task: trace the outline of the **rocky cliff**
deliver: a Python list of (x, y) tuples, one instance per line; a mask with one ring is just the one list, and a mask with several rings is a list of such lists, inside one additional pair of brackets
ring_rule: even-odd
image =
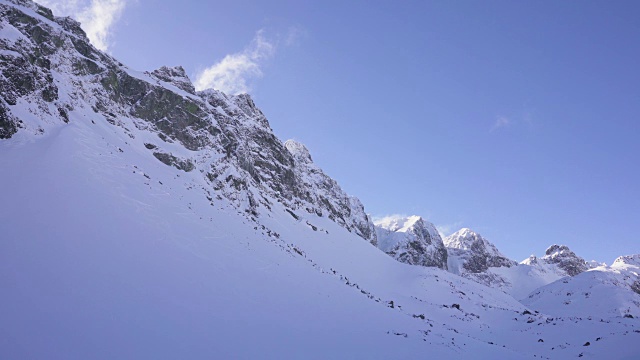
[[(182, 67), (165, 67), (149, 72), (134, 71), (91, 45), (79, 23), (70, 18), (55, 17), (50, 10), (28, 0), (12, 0), (7, 3), (0, 3), (0, 57), (2, 72), (0, 79), (0, 139), (10, 138), (21, 132), (23, 136), (39, 136), (69, 122), (71, 112), (89, 109), (97, 116), (85, 121), (102, 121), (125, 129), (133, 142), (140, 142), (141, 151), (149, 151), (161, 162), (184, 171), (201, 173), (210, 185), (211, 201), (216, 196), (223, 196), (231, 200), (247, 217), (255, 218), (270, 210), (274, 199), (288, 207), (291, 215), (298, 218), (306, 212), (325, 216), (372, 243), (376, 243), (375, 231), (359, 200), (345, 194), (338, 184), (313, 163), (310, 156), (300, 156), (301, 144), (285, 146), (274, 134), (265, 116), (247, 94), (231, 96), (212, 89), (197, 92)], [(144, 139), (135, 139), (134, 128), (145, 132)]]
[(449, 251), (450, 259), (450, 271), (460, 274), (465, 273), (480, 273), (485, 272), (491, 267), (511, 267), (517, 264), (515, 261), (509, 259), (499, 252), (495, 246), (479, 234), (467, 228), (464, 228), (445, 238), (444, 242)]
[(447, 269), (447, 251), (439, 234), (434, 225), (417, 216), (411, 216), (409, 217), (389, 217), (375, 222), (379, 248), (397, 260), (408, 264)]

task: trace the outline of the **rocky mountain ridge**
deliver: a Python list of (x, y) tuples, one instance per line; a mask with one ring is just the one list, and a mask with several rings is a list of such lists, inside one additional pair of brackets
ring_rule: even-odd
[[(273, 133), (266, 118), (248, 94), (230, 96), (212, 89), (197, 92), (182, 67), (162, 67), (151, 72), (136, 72), (91, 46), (79, 23), (70, 18), (54, 17), (50, 10), (28, 0), (11, 0), (11, 5), (0, 3), (2, 42), (3, 75), (0, 81), (2, 96), (0, 103), (0, 138), (10, 138), (19, 131), (36, 135), (45, 133), (50, 128), (69, 122), (69, 112), (88, 107), (113, 125), (123, 127), (133, 139), (132, 127), (153, 134), (143, 145), (161, 162), (185, 171), (199, 171), (211, 185), (210, 191), (231, 200), (251, 218), (270, 210), (273, 197), (288, 206), (292, 216), (299, 218), (303, 212), (326, 216), (375, 245), (376, 239), (372, 223), (359, 200), (349, 196), (309, 158), (303, 159), (291, 147), (287, 148)], [(174, 144), (181, 144), (186, 151), (178, 149)], [(25, 109), (29, 109), (27, 114), (19, 113)]]
[[(76, 21), (55, 17), (49, 10), (27, 0), (0, 0), (0, 129), (0, 161), (4, 170), (0, 186), (7, 191), (0, 205), (0, 254), (0, 284), (4, 290), (0, 315), (1, 358), (50, 358), (83, 359), (95, 354), (99, 358), (332, 358), (359, 357), (389, 359), (427, 353), (436, 358), (490, 358), (513, 359), (630, 356), (640, 352), (638, 346), (625, 340), (639, 332), (636, 256), (622, 257), (612, 267), (591, 270), (548, 284), (536, 284), (537, 294), (522, 301), (473, 279), (487, 273), (502, 277), (512, 290), (533, 266), (513, 265), (489, 241), (467, 230), (455, 241), (463, 277), (444, 271), (451, 258), (434, 226), (418, 216), (390, 221), (381, 238), (358, 200), (345, 194), (336, 183), (314, 164), (307, 148), (295, 141), (281, 142), (273, 133), (265, 116), (248, 95), (230, 96), (215, 90), (196, 92), (182, 67), (165, 67), (149, 72), (137, 72), (92, 47)], [(428, 267), (403, 265), (378, 250), (389, 245), (401, 259)], [(567, 262), (568, 250), (555, 263), (536, 262), (554, 269)]]
[(397, 260), (408, 264), (447, 269), (447, 251), (441, 238), (435, 226), (418, 216), (412, 216), (408, 217), (389, 217), (374, 222), (378, 241), (378, 247), (383, 251)]
[[(552, 245), (545, 251), (545, 255), (539, 258), (533, 255), (519, 263), (504, 256), (495, 245), (471, 229), (463, 228), (442, 240), (435, 226), (416, 215), (407, 217), (393, 216), (375, 221), (379, 248), (398, 261), (414, 265), (440, 268), (487, 286), (501, 290), (519, 299), (524, 298), (532, 291), (566, 277), (574, 276), (602, 265), (594, 262), (588, 262), (578, 256), (565, 245)], [(629, 261), (633, 261), (634, 257), (624, 257)]]

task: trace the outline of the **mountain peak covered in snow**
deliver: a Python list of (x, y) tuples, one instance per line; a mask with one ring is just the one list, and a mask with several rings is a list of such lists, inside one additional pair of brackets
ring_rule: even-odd
[(410, 264), (446, 269), (447, 265), (447, 252), (439, 233), (433, 224), (426, 221), (420, 216), (397, 216), (389, 216), (375, 221), (376, 231), (378, 242), (378, 247), (383, 251), (399, 261)]
[(544, 256), (542, 258), (546, 263), (556, 264), (570, 276), (574, 276), (589, 269), (587, 262), (582, 258), (578, 256), (565, 245), (557, 245), (555, 244), (546, 249)]
[(636, 254), (632, 255), (629, 255), (621, 256), (615, 259), (612, 265), (631, 265), (640, 267), (640, 254)]
[(388, 216), (377, 220), (373, 223), (377, 226), (384, 229), (395, 232), (406, 232), (415, 224), (420, 221), (424, 221), (421, 217), (416, 215), (410, 216), (392, 215), (394, 216)]
[(444, 244), (450, 251), (449, 269), (458, 273), (479, 273), (487, 271), (491, 267), (508, 267), (515, 266), (516, 262), (507, 258), (493, 244), (476, 232), (468, 228), (463, 228), (452, 234), (444, 239)]

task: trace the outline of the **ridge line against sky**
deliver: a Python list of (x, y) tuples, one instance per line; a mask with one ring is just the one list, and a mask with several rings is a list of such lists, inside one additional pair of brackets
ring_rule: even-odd
[(128, 1), (124, 0), (38, 0), (37, 2), (44, 6), (49, 7), (53, 12), (55, 16), (70, 16), (81, 23), (81, 26), (94, 46), (100, 50), (108, 52), (112, 42), (114, 28), (126, 7)]
[[(633, 226), (640, 221), (640, 191), (632, 179), (640, 175), (634, 160), (640, 149), (632, 134), (640, 133), (637, 120), (640, 77), (631, 60), (640, 56), (637, 38), (640, 34), (633, 14), (640, 14), (640, 3), (515, 3), (499, 0), (491, 3), (461, 2), (357, 3), (275, 2), (270, 3), (223, 1), (211, 5), (187, 0), (179, 4), (133, 0), (42, 0), (57, 16), (75, 14), (95, 46), (113, 53), (126, 64), (142, 71), (165, 65), (183, 65), (199, 89), (213, 87), (228, 93), (250, 92), (280, 139), (297, 138), (311, 150), (315, 161), (349, 193), (359, 197), (372, 215), (416, 214), (435, 224), (445, 234), (459, 225), (472, 228), (497, 245), (509, 257), (520, 260), (532, 253), (541, 253), (552, 243), (566, 244), (582, 257), (610, 263), (617, 255), (639, 252), (633, 241)], [(304, 30), (305, 40), (298, 46), (289, 47), (287, 30), (293, 24)]]

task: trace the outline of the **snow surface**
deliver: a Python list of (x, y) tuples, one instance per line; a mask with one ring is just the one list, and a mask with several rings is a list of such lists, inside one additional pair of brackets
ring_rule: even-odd
[[(89, 113), (72, 112), (72, 121), (38, 138), (25, 132), (0, 143), (0, 165), (4, 169), (0, 185), (7, 190), (1, 206), (0, 286), (3, 290), (0, 311), (1, 358), (111, 359), (116, 358), (398, 358), (426, 354), (438, 358), (565, 358), (571, 356), (630, 358), (640, 352), (637, 318), (576, 319), (525, 313), (525, 307), (507, 295), (439, 269), (402, 265), (327, 218), (306, 213), (304, 221), (295, 221), (281, 206), (255, 224), (225, 200), (207, 201), (201, 177), (169, 167), (139, 149), (144, 141), (143, 130), (132, 140), (125, 130)], [(262, 230), (262, 225), (279, 234), (279, 238), (271, 237)], [(307, 221), (326, 231), (313, 231)], [(594, 344), (586, 350), (582, 346), (587, 340)]]
[[(54, 116), (58, 108), (27, 95), (8, 107), (13, 115), (23, 121), (23, 128), (10, 139), (0, 141), (0, 188), (4, 189), (0, 209), (0, 359), (205, 359), (218, 358), (390, 359), (426, 356), (447, 359), (562, 359), (571, 357), (637, 359), (640, 352), (640, 325), (638, 321), (638, 295), (631, 290), (638, 273), (637, 262), (624, 260), (546, 285), (522, 303), (503, 292), (439, 269), (400, 264), (346, 227), (322, 214), (300, 211), (295, 218), (273, 193), (262, 193), (271, 207), (260, 205), (256, 216), (244, 212), (245, 200), (214, 189), (199, 170), (186, 172), (159, 162), (144, 144), (158, 141), (158, 134), (143, 121), (113, 109), (115, 120), (91, 109), (100, 85), (71, 76), (71, 54), (54, 54), (52, 72), (61, 103), (72, 104), (67, 125)], [(247, 110), (248, 99), (206, 91), (193, 95), (143, 72), (126, 71), (131, 75), (202, 103), (217, 95), (227, 108)], [(222, 155), (207, 148), (193, 152), (177, 142), (162, 142), (162, 148), (179, 157), (194, 160), (201, 169), (213, 164)], [(310, 190), (338, 194), (321, 187), (335, 182), (309, 163), (304, 174)], [(0, 0), (0, 5), (13, 7), (61, 32), (63, 28), (35, 13), (32, 2)], [(267, 127), (266, 118), (258, 116), (246, 126)], [(354, 210), (365, 213), (356, 198), (348, 198)], [(9, 29), (0, 34), (10, 40), (18, 36)], [(239, 170), (229, 166), (224, 174), (237, 174)]]

